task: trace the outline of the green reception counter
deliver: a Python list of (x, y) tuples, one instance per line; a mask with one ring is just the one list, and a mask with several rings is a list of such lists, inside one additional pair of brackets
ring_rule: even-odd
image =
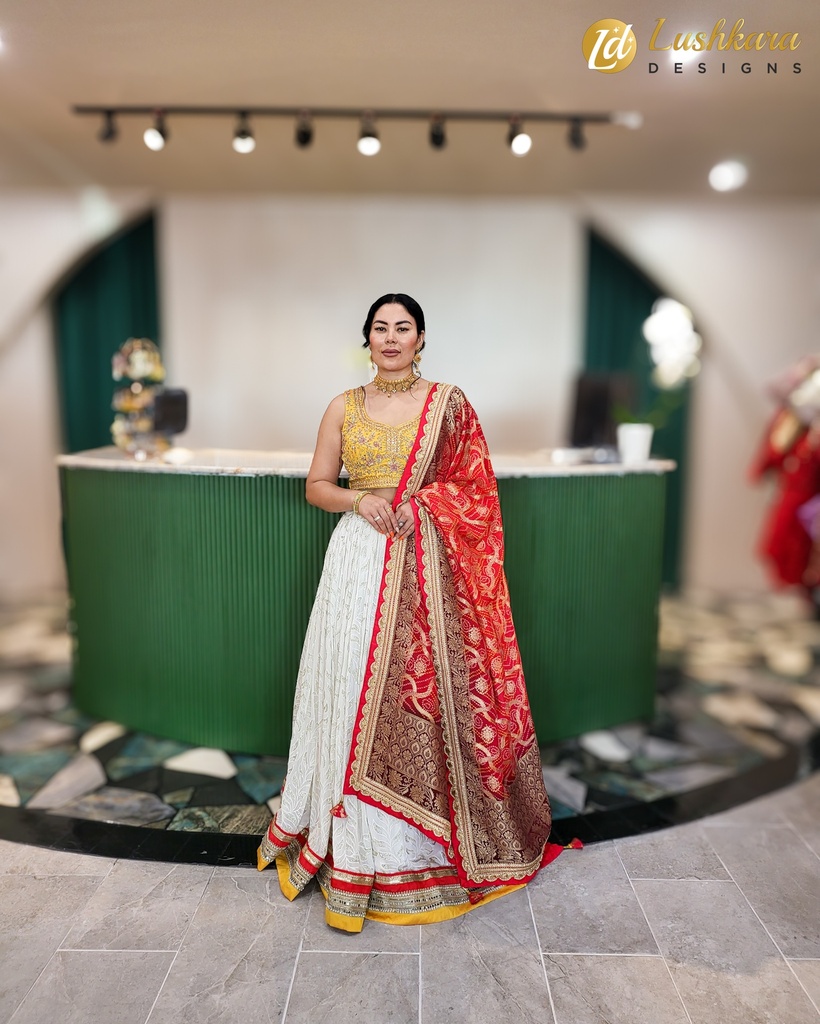
[[(75, 645), (74, 688), (76, 706), (93, 717), (118, 721), (135, 730), (228, 751), (285, 755), (289, 744), (293, 696), (302, 642), (327, 543), (337, 517), (307, 505), (303, 487), (309, 458), (304, 454), (175, 449), (173, 462), (135, 462), (111, 448), (60, 457), (64, 535)], [(657, 461), (626, 469), (619, 465), (566, 467), (536, 458), (494, 457), (505, 525), (506, 561), (513, 610), (537, 733), (542, 744), (653, 715), (665, 475), (675, 465)]]

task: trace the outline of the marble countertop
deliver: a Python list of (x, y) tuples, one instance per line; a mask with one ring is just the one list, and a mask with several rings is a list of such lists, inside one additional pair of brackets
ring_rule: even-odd
[[(97, 470), (216, 475), (306, 477), (312, 455), (307, 452), (172, 448), (162, 456), (139, 461), (112, 446), (57, 457), (58, 466)], [(545, 449), (536, 452), (516, 454), (499, 453), (492, 456), (494, 470), (498, 478), (593, 475), (623, 475), (627, 473), (665, 473), (676, 469), (674, 461), (653, 459), (643, 463), (626, 466), (620, 463), (571, 463), (573, 449)]]

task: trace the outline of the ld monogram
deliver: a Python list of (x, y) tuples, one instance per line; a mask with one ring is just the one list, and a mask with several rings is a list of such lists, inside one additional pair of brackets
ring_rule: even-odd
[(584, 56), (590, 69), (610, 74), (620, 71), (629, 66), (636, 54), (637, 42), (631, 25), (615, 19), (603, 19), (590, 26), (583, 37), (582, 48)]

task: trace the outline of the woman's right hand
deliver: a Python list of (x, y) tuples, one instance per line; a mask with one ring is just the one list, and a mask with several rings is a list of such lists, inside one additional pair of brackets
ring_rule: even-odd
[(387, 499), (371, 493), (366, 493), (361, 499), (358, 506), (358, 514), (364, 518), (378, 531), (387, 536), (393, 536), (398, 530), (398, 521), (391, 504)]

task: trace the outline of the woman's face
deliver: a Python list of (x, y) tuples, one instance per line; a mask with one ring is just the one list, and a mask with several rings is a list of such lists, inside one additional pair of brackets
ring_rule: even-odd
[(423, 336), (418, 333), (414, 318), (403, 306), (397, 303), (382, 305), (376, 312), (370, 330), (369, 337), (371, 358), (380, 371), (401, 376), (409, 372), (413, 357), (422, 344)]

